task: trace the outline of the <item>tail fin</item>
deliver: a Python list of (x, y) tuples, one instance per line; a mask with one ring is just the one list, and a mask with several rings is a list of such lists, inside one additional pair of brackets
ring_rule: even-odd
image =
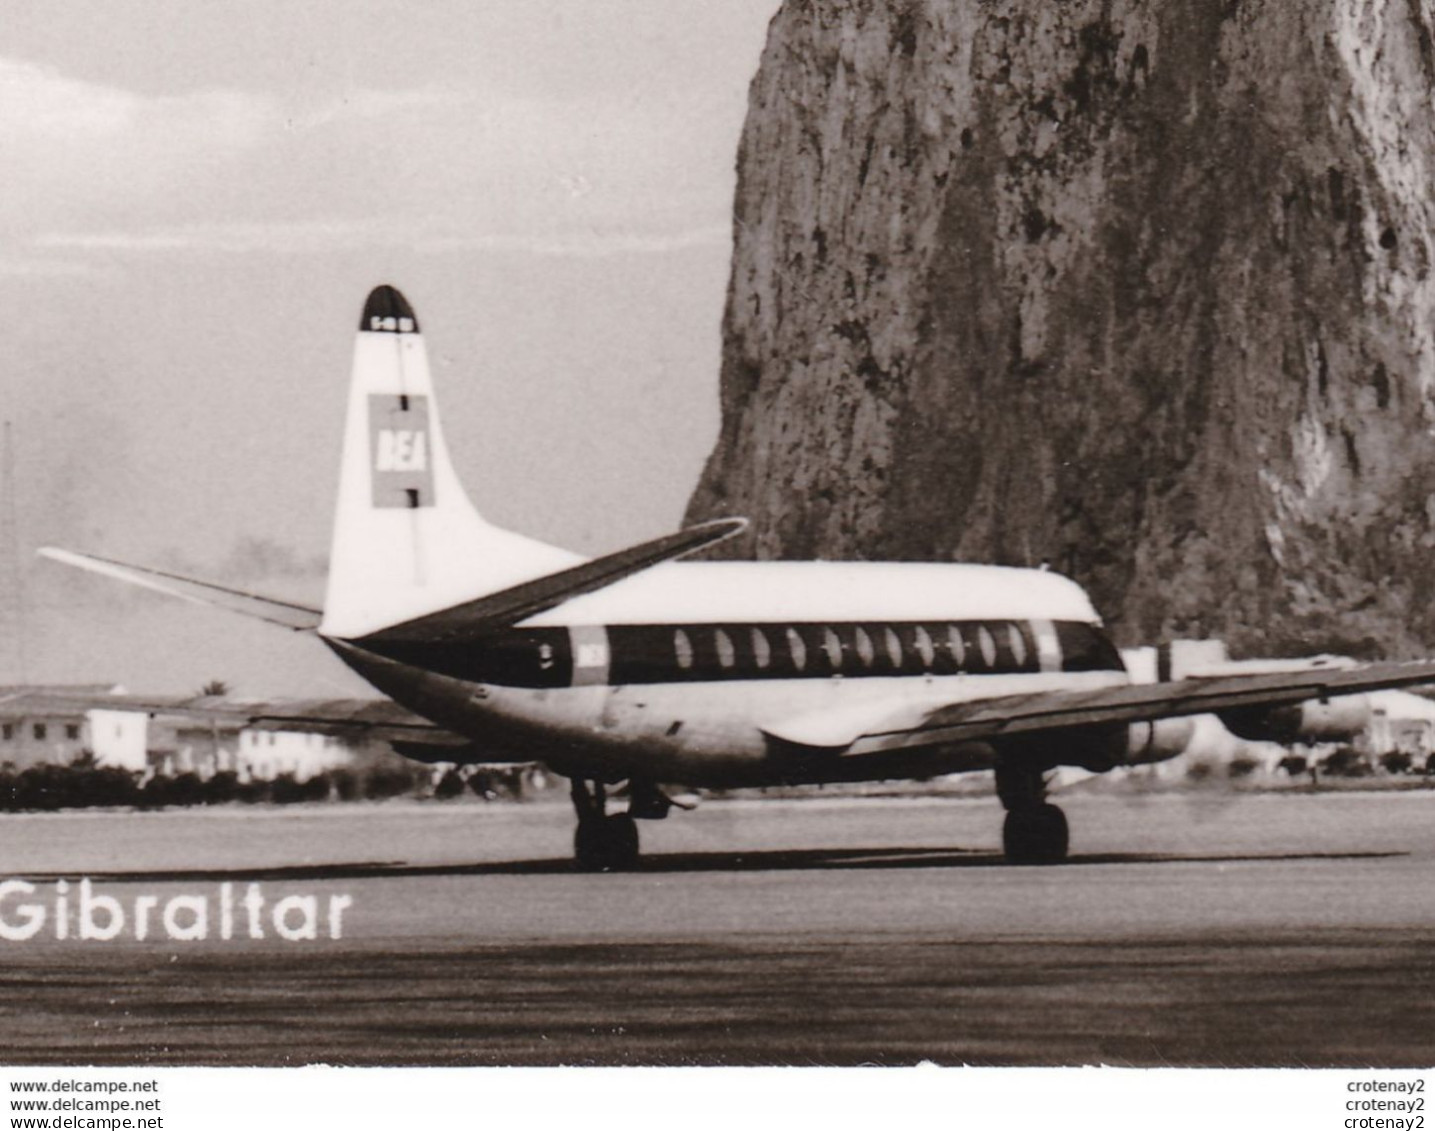
[(364, 308), (355, 349), (322, 635), (353, 639), (582, 563), (579, 556), (492, 526), (475, 511), (453, 470), (441, 430), (423, 340), (413, 309), (396, 289), (381, 285), (370, 294)]

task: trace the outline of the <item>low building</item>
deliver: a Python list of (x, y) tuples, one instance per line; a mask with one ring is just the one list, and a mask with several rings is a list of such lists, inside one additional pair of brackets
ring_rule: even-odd
[(19, 771), (37, 764), (67, 764), (95, 754), (95, 737), (87, 709), (80, 705), (85, 699), (118, 693), (120, 689), (113, 685), (30, 685), (0, 687), (0, 765)]
[(1397, 690), (1369, 693), (1372, 715), (1371, 722), (1357, 748), (1376, 759), (1391, 754), (1409, 755), (1415, 765), (1425, 767), (1435, 749), (1435, 702), (1416, 694)]
[(239, 731), (237, 757), (241, 773), (255, 779), (266, 780), (288, 775), (299, 781), (306, 781), (328, 771), (354, 764), (364, 751), (364, 744), (340, 735), (263, 727), (249, 727)]

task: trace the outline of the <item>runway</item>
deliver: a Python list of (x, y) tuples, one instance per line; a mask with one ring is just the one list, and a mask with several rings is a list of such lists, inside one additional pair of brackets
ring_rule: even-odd
[[(15, 924), (20, 903), (51, 904), (50, 918), (31, 940), (0, 942), (0, 1062), (12, 1064), (889, 1064), (1342, 1065), (1435, 1066), (1435, 790), (1403, 793), (1067, 795), (1074, 859), (1062, 868), (1009, 868), (999, 858), (1000, 807), (990, 798), (717, 801), (644, 827), (644, 868), (629, 875), (576, 875), (567, 863), (572, 818), (565, 804), (383, 804), (264, 810), (6, 816), (0, 819), (0, 878), (27, 877), (38, 892), (0, 904), (0, 919)], [(127, 930), (111, 941), (54, 938), (54, 882), (82, 878), (126, 908)], [(132, 937), (138, 895), (207, 900), (208, 937), (192, 942), (167, 938), (154, 910), (147, 939)], [(294, 894), (320, 908), (317, 938), (286, 942), (265, 915)], [(235, 906), (233, 938), (218, 937), (219, 885), (238, 899), (256, 884), (264, 896), (263, 938), (249, 938), (247, 911)], [(340, 938), (330, 938), (322, 911), (344, 897)]]

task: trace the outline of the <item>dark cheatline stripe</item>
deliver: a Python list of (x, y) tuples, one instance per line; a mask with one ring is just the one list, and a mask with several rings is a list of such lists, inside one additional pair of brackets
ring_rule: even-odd
[(959, 622), (631, 625), (502, 630), (463, 642), (391, 642), (375, 648), (391, 658), (471, 682), (534, 688), (602, 684), (616, 685), (712, 682), (728, 680), (842, 678), (1123, 670), (1119, 652), (1099, 628), (1081, 622), (1030, 622), (1005, 620)]

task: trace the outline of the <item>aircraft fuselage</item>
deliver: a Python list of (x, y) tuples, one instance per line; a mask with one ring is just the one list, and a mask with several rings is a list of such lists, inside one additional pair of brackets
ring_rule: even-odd
[[(710, 786), (881, 779), (985, 769), (995, 765), (996, 751), (988, 743), (965, 743), (855, 757), (799, 749), (764, 732), (765, 721), (879, 705), (940, 705), (995, 696), (1108, 685), (1127, 681), (1119, 653), (1099, 626), (1084, 620), (1006, 617), (950, 620), (698, 621), (638, 624), (531, 624), (459, 640), (381, 643), (329, 641), (347, 663), (395, 700), (474, 739), (479, 757), (545, 761), (561, 772), (613, 780), (629, 777)], [(1101, 735), (1096, 745), (1067, 743), (1038, 755), (1052, 764), (1116, 764), (1126, 752), (1125, 727)]]

